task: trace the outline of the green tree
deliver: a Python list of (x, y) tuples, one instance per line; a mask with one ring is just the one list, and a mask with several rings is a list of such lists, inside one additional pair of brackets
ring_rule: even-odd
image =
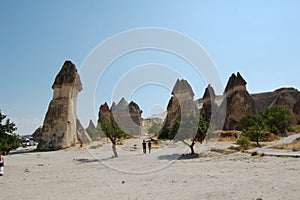
[(169, 137), (174, 137), (172, 138), (176, 141), (181, 141), (190, 147), (191, 151), (191, 154), (195, 154), (194, 150), (194, 146), (196, 142), (198, 142), (203, 143), (201, 142), (205, 139), (209, 126), (209, 122), (205, 121), (202, 117), (198, 117), (197, 115), (193, 114), (185, 114), (187, 115), (182, 115), (182, 117), (178, 117), (173, 125), (173, 126), (169, 133)]
[(19, 147), (20, 145), (20, 141), (21, 141), (15, 133), (14, 135), (14, 131), (18, 128), (16, 128), (15, 124), (8, 119), (4, 122), (3, 122), (5, 119), (7, 117), (0, 112), (0, 151), (5, 153), (6, 155), (10, 151)]
[(260, 146), (259, 142), (264, 135), (264, 130), (265, 126), (264, 119), (262, 116), (263, 115), (254, 115), (256, 116), (250, 115), (245, 115), (245, 116), (241, 118), (236, 126), (236, 129), (242, 131), (242, 132), (244, 136), (249, 138), (251, 141), (255, 141), (257, 145), (257, 146), (261, 147)]
[(103, 118), (100, 122), (101, 129), (102, 129), (105, 135), (105, 136), (109, 138), (112, 144), (112, 150), (114, 154), (114, 157), (118, 157), (118, 154), (116, 149), (116, 145), (117, 141), (128, 136), (127, 135), (122, 129), (121, 130), (111, 115), (109, 117)]
[(267, 108), (263, 115), (265, 120), (266, 125), (267, 125), (272, 133), (280, 133), (284, 135), (286, 135), (286, 132), (289, 126), (291, 125), (292, 119), (291, 113), (283, 107), (281, 106), (273, 106), (268, 108)]

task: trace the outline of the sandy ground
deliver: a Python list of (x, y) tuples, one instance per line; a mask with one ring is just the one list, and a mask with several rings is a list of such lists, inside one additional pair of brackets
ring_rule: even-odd
[[(161, 148), (154, 148), (151, 154), (141, 154), (140, 140), (129, 140), (117, 148), (121, 157), (110, 159), (112, 154), (109, 143), (93, 144), (95, 148), (75, 148), (52, 152), (27, 152), (23, 150), (19, 150), (5, 157), (5, 175), (0, 177), (1, 199), (17, 200), (26, 199), (86, 199), (90, 200), (95, 199), (138, 199), (190, 199), (253, 199), (260, 198), (266, 200), (280, 199), (291, 200), (300, 199), (300, 158), (259, 156), (251, 156), (250, 154), (236, 153), (225, 155), (214, 153), (206, 153), (206, 148), (210, 147), (210, 143), (197, 146), (197, 152), (204, 152), (200, 157), (189, 159), (178, 159), (181, 153), (188, 150), (184, 144), (169, 144)], [(217, 147), (223, 147), (230, 145), (230, 143), (218, 142)]]

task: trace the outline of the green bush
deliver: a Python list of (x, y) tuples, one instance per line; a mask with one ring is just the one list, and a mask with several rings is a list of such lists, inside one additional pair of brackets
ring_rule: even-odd
[(244, 149), (248, 149), (250, 145), (250, 139), (247, 137), (243, 136), (239, 138), (236, 142), (236, 143), (242, 147)]

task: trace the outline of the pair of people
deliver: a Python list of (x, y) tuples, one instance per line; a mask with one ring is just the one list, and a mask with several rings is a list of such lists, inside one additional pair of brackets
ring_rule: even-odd
[(0, 176), (3, 176), (4, 174), (4, 161), (1, 151), (0, 153)]
[[(143, 140), (142, 144), (143, 148), (143, 152), (146, 153), (147, 149), (146, 151), (147, 148), (147, 145), (145, 140)], [(152, 144), (150, 139), (148, 142), (148, 150), (150, 154), (151, 152), (151, 150)]]

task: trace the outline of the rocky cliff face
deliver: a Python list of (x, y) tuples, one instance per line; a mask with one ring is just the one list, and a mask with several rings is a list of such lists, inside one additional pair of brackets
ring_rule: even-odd
[(133, 101), (128, 104), (128, 103), (123, 97), (118, 104), (113, 103), (110, 109), (107, 104), (108, 103), (106, 103), (100, 107), (99, 114), (99, 118), (98, 122), (102, 121), (102, 117), (107, 117), (111, 115), (120, 128), (125, 132), (130, 135), (141, 135), (142, 131), (142, 120), (141, 116), (142, 112), (137, 104)]
[(293, 108), (293, 112), (296, 120), (299, 125), (300, 123), (300, 96), (299, 94), (298, 99), (294, 105)]
[[(195, 102), (194, 101), (194, 93), (191, 87), (187, 81), (185, 80), (179, 80), (179, 78), (176, 82), (174, 87), (172, 91), (172, 95), (173, 95), (169, 101), (167, 108), (167, 115), (164, 121), (161, 133), (163, 133), (166, 131), (171, 129), (173, 125), (175, 120), (183, 114), (189, 114), (194, 113), (194, 114), (198, 113), (198, 109)], [(158, 137), (163, 138), (165, 138), (164, 134), (162, 134)]]
[(300, 94), (298, 90), (293, 88), (281, 88), (271, 92), (253, 94), (251, 95), (255, 101), (257, 106), (257, 113), (260, 114), (264, 112), (268, 107), (273, 106), (281, 106), (288, 110), (292, 115), (293, 121), (292, 119), (292, 124), (296, 124), (300, 122), (297, 118), (298, 112), (300, 112), (296, 105), (298, 98)]
[[(77, 72), (76, 66), (70, 61), (66, 61), (62, 67), (62, 68), (56, 77), (52, 87), (54, 91), (53, 94), (53, 98), (51, 101), (43, 123), (41, 134), (37, 134), (35, 139), (39, 142), (37, 149), (40, 150), (56, 150), (66, 148), (72, 146), (76, 144), (78, 140), (77, 133), (77, 117), (76, 113), (77, 95), (82, 89), (82, 86), (79, 75)], [(85, 137), (81, 134), (86, 134), (79, 130), (80, 134), (80, 138)]]
[(232, 75), (229, 80), (225, 89), (224, 94), (226, 98), (221, 105), (219, 113), (225, 115), (224, 131), (225, 130), (233, 130), (238, 121), (245, 115), (248, 114), (256, 114), (256, 105), (254, 100), (251, 96), (246, 89), (246, 82), (240, 74), (241, 73), (237, 73), (237, 75), (233, 74)]

